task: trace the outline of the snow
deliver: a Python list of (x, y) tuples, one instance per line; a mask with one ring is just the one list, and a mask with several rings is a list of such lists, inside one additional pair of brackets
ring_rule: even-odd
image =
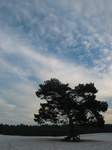
[(12, 136), (0, 135), (0, 150), (107, 150), (112, 150), (112, 133), (99, 133), (95, 134), (81, 135), (81, 142), (66, 142), (62, 141), (63, 137), (30, 137), (16, 136)]

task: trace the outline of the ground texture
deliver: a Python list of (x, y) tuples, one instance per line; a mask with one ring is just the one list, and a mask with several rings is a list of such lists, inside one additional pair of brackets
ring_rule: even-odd
[(99, 134), (95, 134), (81, 135), (81, 141), (79, 142), (68, 142), (62, 141), (63, 137), (30, 137), (14, 136), (10, 136), (0, 135), (0, 150), (112, 150), (112, 133), (101, 133)]

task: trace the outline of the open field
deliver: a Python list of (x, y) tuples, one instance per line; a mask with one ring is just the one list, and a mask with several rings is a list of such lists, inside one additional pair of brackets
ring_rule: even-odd
[(73, 142), (66, 142), (62, 141), (63, 137), (30, 137), (14, 136), (10, 136), (0, 135), (0, 150), (112, 150), (112, 133), (97, 133), (99, 134), (95, 134), (81, 135), (81, 142), (77, 143)]

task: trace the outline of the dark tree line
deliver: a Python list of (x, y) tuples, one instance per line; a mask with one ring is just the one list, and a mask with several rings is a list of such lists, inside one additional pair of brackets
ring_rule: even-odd
[[(34, 136), (65, 136), (69, 133), (68, 126), (66, 125), (61, 126), (57, 125), (40, 125), (42, 126), (35, 125), (37, 126), (29, 125), (22, 125), (24, 124), (18, 125), (14, 125), (0, 124), (0, 134), (7, 135), (13, 135)], [(76, 131), (77, 130), (81, 134), (94, 133), (111, 132), (112, 132), (112, 125), (107, 124), (106, 126), (105, 124), (103, 128), (95, 127), (74, 127)]]
[(98, 91), (94, 85), (93, 83), (81, 84), (72, 88), (68, 85), (70, 84), (65, 84), (61, 82), (57, 79), (50, 79), (39, 85), (39, 89), (36, 92), (37, 97), (41, 99), (43, 102), (39, 105), (41, 106), (37, 114), (34, 115), (34, 120), (41, 124), (47, 123), (50, 122), (56, 124), (67, 124), (69, 127), (69, 134), (66, 138), (66, 140), (73, 140), (78, 141), (80, 140), (79, 135), (81, 133), (76, 131), (78, 130), (74, 130), (74, 125), (81, 126), (85, 127), (84, 126), (88, 127), (92, 126), (97, 127), (103, 127), (105, 122), (102, 113), (106, 111), (108, 107), (108, 105), (106, 102), (100, 101), (96, 99), (96, 94)]

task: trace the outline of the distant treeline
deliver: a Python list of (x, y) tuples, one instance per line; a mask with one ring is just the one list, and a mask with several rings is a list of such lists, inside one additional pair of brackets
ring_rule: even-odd
[[(69, 129), (67, 125), (62, 126), (56, 125), (43, 125), (39, 126), (23, 125), (24, 124), (18, 125), (8, 125), (0, 124), (0, 134), (9, 135), (15, 135), (32, 136), (64, 136), (68, 135)], [(94, 133), (108, 132), (112, 132), (112, 125), (108, 124), (106, 124), (103, 128), (87, 127), (81, 127), (83, 126), (78, 127), (74, 127), (75, 131), (81, 134)]]

